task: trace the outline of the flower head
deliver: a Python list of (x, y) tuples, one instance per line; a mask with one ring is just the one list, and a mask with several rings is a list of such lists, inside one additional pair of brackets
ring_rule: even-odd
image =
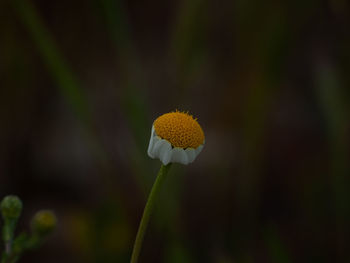
[(48, 234), (53, 231), (57, 224), (57, 220), (55, 215), (52, 211), (48, 210), (41, 210), (35, 214), (31, 222), (31, 225), (32, 231), (40, 236), (44, 236)]
[(22, 201), (17, 196), (13, 195), (8, 195), (2, 200), (0, 205), (1, 211), (2, 214), (4, 219), (6, 218), (11, 219), (17, 219), (20, 215), (22, 211)]
[(167, 113), (157, 118), (153, 123), (150, 141), (148, 149), (148, 155), (152, 158), (159, 158), (165, 166), (169, 163), (176, 163), (187, 164), (193, 162), (202, 149), (205, 141), (204, 133), (197, 120), (187, 113), (176, 111), (175, 112)]

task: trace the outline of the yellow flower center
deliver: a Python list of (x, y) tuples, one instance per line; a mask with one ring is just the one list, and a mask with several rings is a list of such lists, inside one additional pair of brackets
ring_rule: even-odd
[(184, 112), (175, 111), (175, 112), (167, 113), (159, 117), (155, 120), (153, 125), (158, 136), (170, 142), (172, 146), (176, 147), (185, 148), (196, 148), (204, 143), (204, 133), (201, 127), (197, 121), (190, 115)]

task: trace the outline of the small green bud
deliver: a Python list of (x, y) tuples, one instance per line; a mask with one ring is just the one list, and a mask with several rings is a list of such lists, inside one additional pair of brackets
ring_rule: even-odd
[(35, 214), (31, 222), (31, 228), (34, 234), (38, 234), (40, 236), (44, 236), (48, 234), (53, 231), (56, 226), (57, 222), (56, 216), (55, 215), (52, 211), (48, 210), (41, 210)]
[(17, 196), (13, 195), (9, 195), (9, 196), (4, 197), (0, 205), (2, 215), (4, 219), (18, 219), (21, 213), (22, 209), (22, 202)]

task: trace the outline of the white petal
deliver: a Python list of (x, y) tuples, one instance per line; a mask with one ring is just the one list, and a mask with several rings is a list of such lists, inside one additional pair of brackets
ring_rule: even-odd
[(160, 136), (155, 136), (153, 140), (155, 142), (153, 143), (154, 145), (152, 149), (152, 152), (151, 152), (154, 157), (155, 158), (159, 158), (159, 154), (162, 147), (164, 143), (164, 140), (159, 137)]
[(171, 162), (174, 163), (180, 163), (186, 165), (194, 161), (199, 154), (203, 150), (204, 143), (196, 148), (197, 149), (192, 148), (188, 148), (185, 150), (182, 148), (177, 147), (173, 148), (169, 142), (159, 137), (156, 133), (153, 124), (152, 126), (151, 135), (149, 144), (147, 152), (151, 158), (156, 158), (160, 159), (163, 164), (166, 165)]
[(162, 143), (160, 147), (159, 148), (158, 155), (157, 157), (161, 160), (164, 165), (166, 165), (170, 162), (172, 154), (172, 149), (171, 144), (167, 141), (163, 139), (162, 138), (161, 143)]
[(186, 165), (189, 163), (187, 155), (185, 152), (186, 151), (182, 148), (176, 147), (173, 150), (172, 148), (172, 153), (171, 162), (174, 163), (180, 163)]
[(187, 153), (188, 163), (192, 163), (195, 159), (197, 155), (196, 154), (195, 149), (191, 148), (187, 148), (185, 151), (186, 155)]
[(152, 126), (151, 135), (149, 144), (147, 152), (150, 157), (153, 158), (154, 158), (154, 155), (153, 157), (152, 152), (154, 145), (154, 140), (155, 132), (153, 124)]

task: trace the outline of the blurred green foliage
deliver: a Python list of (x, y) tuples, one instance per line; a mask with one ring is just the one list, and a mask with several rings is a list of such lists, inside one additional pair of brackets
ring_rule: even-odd
[(146, 151), (153, 119), (162, 113), (176, 109), (187, 110), (198, 118), (206, 133), (206, 146), (198, 161), (187, 167), (173, 166), (146, 236), (140, 262), (344, 262), (350, 261), (346, 248), (350, 238), (349, 179), (349, 71), (350, 66), (349, 5), (346, 1), (311, 1), (259, 2), (254, 0), (149, 2), (113, 0), (65, 1), (4, 0), (0, 2), (2, 40), (0, 44), (0, 106), (0, 155), (1, 193), (17, 190), (34, 208), (37, 203), (49, 202), (62, 216), (61, 230), (47, 246), (47, 251), (26, 255), (25, 262), (128, 262), (141, 213), (159, 163), (148, 158)]

